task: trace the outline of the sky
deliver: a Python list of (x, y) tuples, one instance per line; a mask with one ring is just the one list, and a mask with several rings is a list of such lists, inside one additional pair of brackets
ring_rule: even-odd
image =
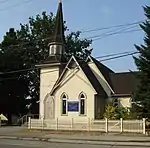
[[(142, 6), (150, 5), (150, 0), (63, 0), (63, 5), (64, 19), (69, 29), (69, 32), (74, 31), (83, 31), (80, 38), (88, 38), (96, 35), (100, 35), (111, 30), (98, 30), (94, 32), (85, 32), (93, 29), (97, 29), (112, 26), (137, 22), (138, 21), (144, 21), (146, 18)], [(1, 17), (0, 26), (0, 41), (2, 41), (3, 37), (7, 31), (11, 28), (19, 29), (21, 23), (23, 24), (28, 22), (28, 18), (31, 16), (35, 17), (37, 14), (41, 14), (44, 10), (48, 13), (52, 12), (55, 14), (57, 10), (59, 0), (4, 0), (0, 0), (0, 19)], [(133, 32), (120, 34), (104, 37), (101, 39), (93, 41), (93, 42), (90, 48), (93, 48), (92, 56), (97, 57), (117, 53), (125, 52), (130, 51), (136, 51), (134, 44), (138, 45), (143, 44), (144, 32), (140, 29), (138, 25), (135, 25), (134, 28), (130, 28), (130, 30), (139, 30)], [(126, 56), (128, 57), (119, 58), (112, 60), (102, 61), (102, 63), (106, 65), (110, 68), (116, 72), (123, 72), (131, 70), (136, 70), (136, 66), (132, 56)]]

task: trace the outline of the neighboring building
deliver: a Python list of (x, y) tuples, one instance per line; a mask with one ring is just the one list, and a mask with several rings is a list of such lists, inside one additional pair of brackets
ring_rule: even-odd
[(60, 1), (56, 17), (56, 25), (55, 32), (53, 40), (49, 45), (49, 55), (47, 59), (39, 65), (36, 66), (40, 68), (40, 117), (47, 119), (54, 119), (58, 118), (62, 119), (71, 118), (75, 118), (83, 120), (88, 117), (95, 119), (99, 113), (103, 114), (107, 102), (115, 100), (114, 104), (124, 107), (131, 107), (130, 97), (135, 88), (135, 79), (133, 73), (116, 73), (98, 61), (93, 57), (89, 56), (86, 61), (82, 61), (78, 59), (73, 56), (67, 61), (64, 54), (66, 49), (63, 21), (62, 4)]

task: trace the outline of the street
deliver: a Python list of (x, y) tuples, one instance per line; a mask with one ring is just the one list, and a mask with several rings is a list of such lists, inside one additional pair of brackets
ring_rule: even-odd
[[(107, 146), (99, 145), (83, 144), (75, 144), (59, 143), (54, 143), (46, 142), (34, 141), (18, 140), (4, 140), (0, 139), (0, 148), (76, 148), (80, 147), (85, 148), (128, 148), (128, 146), (121, 146), (111, 145)], [(134, 148), (141, 148), (141, 147), (140, 147), (134, 146), (136, 147), (131, 147)], [(143, 146), (142, 148), (145, 148)]]

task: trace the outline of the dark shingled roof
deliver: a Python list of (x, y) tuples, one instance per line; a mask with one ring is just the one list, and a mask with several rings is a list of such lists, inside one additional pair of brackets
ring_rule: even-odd
[(91, 57), (94, 63), (95, 63), (99, 70), (101, 72), (105, 79), (108, 83), (110, 86), (111, 87), (113, 87), (110, 75), (112, 73), (114, 73), (114, 71), (113, 71), (109, 68), (104, 65), (100, 62), (95, 59), (96, 58)]
[(115, 94), (113, 95), (131, 95), (135, 90), (139, 82), (138, 81), (136, 77), (134, 72), (130, 72), (116, 73), (104, 65), (100, 62), (95, 59), (96, 58), (91, 57), (93, 61), (96, 65), (104, 77), (105, 79), (113, 90), (114, 90)]
[(96, 91), (98, 95), (99, 94), (102, 95), (107, 96), (107, 95), (103, 88), (95, 76), (91, 69), (86, 62), (78, 62), (83, 71), (92, 85)]
[(67, 62), (65, 57), (62, 55), (52, 55), (54, 56), (49, 56), (44, 60), (43, 60), (38, 64), (55, 64), (59, 63), (67, 65), (66, 64)]
[(138, 81), (136, 77), (134, 72), (125, 72), (121, 73), (111, 73), (110, 76), (111, 74), (111, 79), (113, 87), (114, 92), (115, 90), (115, 95), (128, 95), (132, 94), (135, 90), (139, 82)]

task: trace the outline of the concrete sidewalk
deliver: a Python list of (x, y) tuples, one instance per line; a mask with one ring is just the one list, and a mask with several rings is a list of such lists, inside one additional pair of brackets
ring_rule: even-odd
[(128, 134), (109, 134), (95, 133), (97, 134), (92, 133), (84, 132), (86, 133), (80, 132), (65, 132), (47, 131), (41, 131), (31, 130), (31, 131), (26, 128), (18, 127), (13, 127), (15, 128), (9, 127), (3, 127), (5, 128), (0, 128), (0, 139), (10, 139), (29, 140), (33, 140), (53, 142), (74, 143), (85, 143), (94, 144), (107, 145), (111, 145), (116, 143), (120, 145), (136, 146), (137, 145), (142, 147), (143, 146), (141, 145), (146, 146), (148, 145), (150, 148), (150, 137), (144, 136), (145, 135), (140, 135), (132, 134), (134, 135)]

